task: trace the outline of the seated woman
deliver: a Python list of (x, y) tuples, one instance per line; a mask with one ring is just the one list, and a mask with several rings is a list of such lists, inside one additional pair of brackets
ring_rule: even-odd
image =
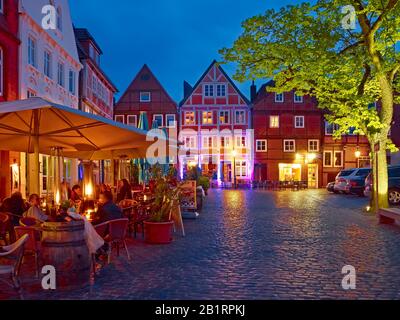
[(132, 199), (132, 190), (131, 186), (127, 180), (128, 179), (124, 179), (119, 182), (119, 191), (117, 195), (117, 203), (118, 203), (123, 200), (128, 199)]
[(45, 222), (49, 220), (49, 217), (42, 212), (40, 208), (40, 199), (39, 195), (35, 194), (31, 194), (29, 198), (29, 202), (31, 206), (24, 214), (23, 216), (29, 218), (33, 218), (41, 222)]

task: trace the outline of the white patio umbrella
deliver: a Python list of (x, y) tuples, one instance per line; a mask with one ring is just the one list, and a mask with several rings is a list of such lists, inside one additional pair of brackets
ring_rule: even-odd
[(0, 149), (30, 153), (35, 153), (35, 174), (31, 178), (34, 182), (34, 188), (31, 192), (39, 192), (39, 154), (50, 154), (55, 147), (62, 148), (64, 156), (92, 160), (103, 158), (108, 160), (111, 155), (115, 158), (122, 155), (131, 156), (142, 156), (146, 154), (146, 150), (153, 142), (146, 141), (146, 131), (129, 126), (95, 115), (87, 113), (68, 107), (52, 103), (44, 99), (35, 97), (29, 99), (10, 102), (0, 103)]

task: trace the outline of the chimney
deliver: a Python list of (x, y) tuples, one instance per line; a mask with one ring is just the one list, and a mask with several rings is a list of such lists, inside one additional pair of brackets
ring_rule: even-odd
[(251, 102), (255, 102), (254, 101), (257, 95), (257, 86), (255, 84), (254, 79), (250, 88), (250, 92)]

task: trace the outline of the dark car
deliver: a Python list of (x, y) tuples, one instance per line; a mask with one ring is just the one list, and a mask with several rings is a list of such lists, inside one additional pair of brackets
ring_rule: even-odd
[[(388, 187), (389, 191), (388, 193), (389, 203), (392, 205), (400, 205), (400, 165), (397, 165), (393, 166), (389, 166), (388, 169)], [(366, 178), (365, 183), (366, 187), (365, 187), (364, 195), (370, 197), (373, 191), (372, 180), (372, 176), (371, 174)]]
[(354, 176), (349, 177), (347, 181), (347, 183), (346, 190), (347, 188), (349, 194), (355, 194), (361, 197), (363, 197), (364, 196), (365, 184), (366, 177), (370, 176), (371, 170), (370, 168), (362, 168), (357, 171)]
[(360, 196), (364, 196), (365, 181), (366, 177), (370, 174), (371, 170), (370, 168), (358, 168), (354, 169), (349, 169), (343, 170), (337, 175), (334, 187), (334, 192), (337, 193), (352, 194), (356, 194)]

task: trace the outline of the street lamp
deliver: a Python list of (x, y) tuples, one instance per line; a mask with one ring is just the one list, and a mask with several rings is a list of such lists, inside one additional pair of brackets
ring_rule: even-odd
[(355, 156), (357, 160), (357, 169), (359, 166), (359, 159), (361, 156), (361, 151), (359, 150), (359, 146), (357, 146), (357, 150), (355, 152)]
[(234, 188), (237, 189), (236, 171), (236, 163), (237, 151), (233, 149), (232, 151), (233, 163), (233, 167), (234, 183)]

